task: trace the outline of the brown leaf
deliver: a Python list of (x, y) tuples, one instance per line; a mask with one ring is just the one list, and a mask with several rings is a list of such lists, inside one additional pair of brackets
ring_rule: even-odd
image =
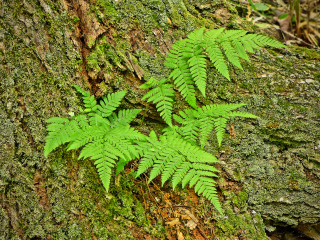
[(279, 18), (275, 17), (274, 16), (274, 20), (276, 20), (279, 24), (281, 30), (288, 32), (289, 30), (291, 20), (292, 14), (291, 12), (287, 18), (283, 19), (280, 20)]
[(236, 137), (236, 135), (234, 125), (231, 124), (230, 127), (230, 137)]
[(192, 220), (189, 220), (186, 225), (190, 230), (192, 230), (196, 228), (197, 227), (197, 223)]
[(180, 224), (180, 222), (178, 218), (174, 218), (176, 219), (171, 220), (173, 221), (165, 222), (166, 225), (169, 225), (169, 227), (174, 227), (172, 226)]
[(185, 238), (183, 234), (178, 230), (180, 229), (177, 229), (177, 236), (178, 240), (185, 240)]

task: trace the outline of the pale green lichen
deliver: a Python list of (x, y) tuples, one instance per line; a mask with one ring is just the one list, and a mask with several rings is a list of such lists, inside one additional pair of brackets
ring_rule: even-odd
[[(0, 145), (1, 160), (0, 179), (2, 199), (7, 204), (0, 209), (1, 239), (18, 239), (20, 231), (27, 238), (45, 239), (50, 235), (52, 239), (88, 239), (94, 236), (98, 239), (116, 239), (122, 233), (121, 239), (134, 239), (133, 233), (128, 230), (128, 225), (142, 229), (144, 234), (165, 239), (164, 223), (161, 219), (151, 226), (145, 208), (136, 197), (138, 193), (130, 175), (122, 175), (120, 187), (112, 186), (111, 195), (106, 195), (97, 175), (96, 170), (90, 161), (76, 161), (77, 152), (67, 153), (61, 147), (46, 160), (42, 154), (45, 135), (45, 120), (51, 116), (67, 116), (67, 112), (77, 112), (80, 105), (79, 99), (71, 86), (76, 82), (81, 83), (81, 57), (70, 36), (78, 18), (69, 14), (57, 1), (45, 1), (55, 14), (47, 14), (37, 0), (2, 2), (0, 25), (0, 74), (2, 78), (0, 86), (0, 130), (1, 134)], [(208, 75), (208, 91), (206, 97), (199, 98), (202, 103), (247, 102), (246, 111), (260, 116), (260, 120), (229, 121), (234, 127), (236, 137), (224, 136), (224, 146), (218, 149), (214, 136), (206, 146), (207, 150), (217, 156), (221, 153), (221, 167), (230, 179), (235, 181), (244, 188), (235, 194), (232, 190), (223, 190), (226, 185), (219, 182), (225, 199), (223, 216), (213, 213), (207, 224), (215, 224), (217, 237), (224, 238), (240, 234), (249, 239), (266, 239), (261, 214), (268, 220), (268, 230), (273, 223), (295, 225), (300, 222), (315, 223), (319, 214), (316, 196), (319, 185), (320, 131), (319, 127), (320, 113), (318, 105), (320, 76), (319, 52), (293, 47), (292, 52), (273, 50), (256, 52), (251, 64), (243, 63), (244, 71), (230, 68), (231, 82), (221, 76), (209, 64)], [(115, 1), (99, 0), (90, 8), (100, 22), (112, 30), (115, 46), (102, 37), (92, 44), (92, 49), (87, 59), (89, 71), (106, 74), (108, 80), (100, 84), (103, 93), (117, 89), (130, 88), (124, 107), (141, 103), (142, 93), (131, 87), (127, 75), (135, 73), (126, 66), (127, 53), (132, 54), (133, 60), (145, 71), (145, 80), (152, 76), (160, 79), (168, 75), (162, 64), (166, 53), (160, 50), (159, 39), (153, 34), (154, 29), (163, 29), (163, 38), (172, 43), (184, 37), (190, 32), (201, 26), (212, 29), (222, 24), (232, 29), (243, 28), (253, 31), (256, 27), (237, 18), (234, 8), (225, 1), (183, 1), (175, 0), (153, 1)], [(141, 32), (143, 40), (148, 42), (153, 49), (150, 53), (145, 48), (131, 49), (130, 34), (134, 30)], [(35, 189), (34, 175), (40, 170), (49, 208), (40, 201), (44, 200)], [(141, 131), (148, 132), (152, 128), (159, 132), (165, 125), (149, 118), (146, 126), (139, 127)], [(218, 22), (214, 12), (223, 7), (230, 15), (230, 19)], [(188, 106), (178, 98), (175, 103), (176, 111)], [(208, 204), (203, 203), (198, 207), (200, 213)], [(305, 172), (313, 174), (311, 179)], [(149, 109), (148, 113), (157, 114)]]

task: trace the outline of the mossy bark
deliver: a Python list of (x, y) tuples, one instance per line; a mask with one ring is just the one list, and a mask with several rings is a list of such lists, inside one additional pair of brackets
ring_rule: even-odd
[[(143, 178), (135, 180), (130, 174), (122, 174), (119, 184), (113, 184), (110, 194), (105, 193), (91, 160), (77, 161), (77, 152), (67, 152), (61, 147), (47, 158), (42, 155), (46, 132), (46, 119), (55, 116), (66, 117), (70, 114), (78, 112), (82, 102), (71, 85), (78, 84), (89, 90), (98, 97), (110, 92), (126, 89), (128, 93), (122, 107), (145, 108), (146, 103), (140, 100), (144, 92), (138, 89), (139, 85), (151, 77), (164, 78), (169, 74), (163, 63), (165, 56), (174, 42), (184, 37), (191, 31), (204, 26), (209, 29), (223, 26), (232, 29), (245, 29), (251, 31), (259, 31), (254, 26), (240, 19), (234, 7), (228, 1), (190, 0), (97, 0), (93, 1), (77, 0), (5, 0), (0, 3), (0, 164), (0, 239), (176, 239), (180, 233), (190, 239), (198, 237), (213, 239), (267, 239), (266, 233), (274, 230), (277, 225), (296, 227), (308, 236), (317, 235), (317, 227), (311, 227), (320, 221), (320, 71), (320, 54), (315, 51), (292, 47), (288, 50), (260, 50), (251, 56), (251, 64), (243, 63), (244, 71), (230, 68), (231, 82), (223, 78), (212, 66), (208, 66), (207, 97), (203, 97), (197, 92), (198, 105), (213, 103), (247, 103), (246, 111), (259, 116), (260, 120), (231, 120), (222, 148), (218, 148), (214, 136), (205, 148), (220, 159), (219, 194), (224, 212), (221, 216), (204, 199), (196, 197), (191, 190), (174, 193), (166, 187), (161, 189), (156, 186), (148, 188)], [(170, 222), (163, 212), (186, 204), (199, 221), (197, 227), (191, 231), (181, 218), (181, 225), (164, 224)], [(142, 132), (149, 132), (151, 128), (159, 132), (165, 125), (153, 106), (149, 106), (143, 126), (140, 115), (135, 123)], [(175, 105), (175, 112), (188, 106), (177, 94)]]

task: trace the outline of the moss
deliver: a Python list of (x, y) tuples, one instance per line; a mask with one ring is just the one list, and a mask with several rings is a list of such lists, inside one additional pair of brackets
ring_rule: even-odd
[(301, 47), (295, 46), (293, 47), (292, 47), (294, 51), (294, 52), (299, 54), (308, 60), (320, 60), (320, 53), (317, 51), (316, 51), (309, 49)]
[(219, 237), (224, 238), (229, 238), (233, 236), (244, 237), (244, 236), (249, 239), (268, 239), (265, 233), (264, 229), (264, 225), (262, 219), (260, 215), (255, 213), (256, 212), (251, 213), (245, 212), (241, 214), (236, 214), (229, 206), (226, 210), (225, 215), (219, 219), (216, 225), (217, 230), (216, 233)]
[[(20, 232), (27, 238), (78, 239), (118, 239), (121, 232), (121, 239), (135, 239), (132, 228), (142, 229), (144, 235), (165, 238), (166, 232), (162, 218), (151, 226), (148, 216), (149, 212), (137, 198), (137, 185), (129, 175), (122, 176), (120, 186), (112, 186), (111, 192), (107, 194), (100, 183), (96, 170), (90, 161), (76, 161), (77, 152), (66, 153), (62, 147), (47, 159), (43, 157), (42, 151), (46, 133), (44, 120), (52, 116), (67, 116), (67, 112), (78, 112), (79, 100), (71, 86), (75, 83), (81, 84), (81, 57), (70, 38), (73, 29), (79, 18), (70, 16), (57, 1), (45, 1), (54, 14), (47, 14), (37, 0), (4, 2), (0, 33), (0, 73), (2, 77), (0, 96), (2, 104), (0, 108), (0, 152), (5, 154), (1, 159), (1, 195), (7, 205), (0, 209), (1, 229), (0, 238), (17, 239)], [(209, 225), (216, 224), (217, 234), (222, 239), (238, 236), (250, 239), (266, 239), (261, 215), (270, 220), (283, 224), (296, 224), (300, 221), (313, 222), (317, 221), (318, 208), (317, 189), (319, 185), (317, 180), (307, 180), (306, 167), (312, 176), (319, 176), (319, 150), (315, 150), (320, 132), (319, 125), (320, 113), (318, 109), (319, 73), (319, 55), (316, 51), (293, 47), (293, 52), (269, 50), (270, 55), (257, 50), (251, 64), (243, 63), (244, 71), (230, 69), (232, 80), (228, 81), (209, 65), (208, 70), (208, 97), (200, 99), (203, 104), (214, 103), (243, 102), (248, 104), (243, 109), (259, 116), (260, 120), (231, 120), (236, 137), (228, 129), (222, 148), (218, 149), (214, 135), (205, 149), (222, 159), (221, 169), (230, 179), (218, 180), (224, 197), (229, 200), (224, 202), (225, 215), (217, 215), (209, 204), (202, 203), (197, 209), (201, 216), (206, 212), (214, 211), (210, 219), (206, 219)], [(134, 72), (127, 64), (127, 53), (131, 54), (133, 59), (145, 72), (143, 81), (153, 76), (160, 79), (166, 76), (168, 70), (162, 67), (166, 52), (159, 47), (163, 40), (173, 43), (201, 25), (212, 29), (223, 23), (234, 29), (244, 28), (251, 31), (257, 30), (252, 24), (238, 19), (234, 8), (226, 1), (125, 1), (98, 0), (90, 6), (95, 17), (108, 29), (107, 36), (98, 39), (87, 58), (87, 67), (91, 75), (105, 80), (99, 84), (102, 93), (125, 88), (130, 89), (123, 106), (139, 105), (142, 94), (130, 85), (137, 80), (133, 77)], [(160, 133), (164, 125), (150, 117), (140, 129), (147, 133), (152, 128)], [(224, 189), (234, 180), (244, 188), (239, 193)], [(227, 20), (215, 16), (215, 12), (222, 7), (232, 16)], [(178, 96), (175, 105), (177, 111), (188, 106)], [(163, 29), (163, 37), (155, 38), (154, 29)], [(133, 50), (132, 38), (142, 42)], [(315, 79), (315, 83), (300, 83), (307, 78)], [(35, 175), (40, 173), (41, 181), (35, 183)], [(155, 117), (156, 113), (149, 109), (148, 113)], [(131, 35), (136, 30), (141, 36)], [(151, 48), (144, 48), (148, 42)], [(31, 27), (25, 27), (31, 21)]]

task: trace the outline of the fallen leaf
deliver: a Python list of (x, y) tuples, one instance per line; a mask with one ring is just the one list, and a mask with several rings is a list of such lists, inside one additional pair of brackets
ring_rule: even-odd
[(189, 220), (186, 225), (190, 230), (192, 230), (196, 228), (197, 227), (197, 223), (192, 220)]
[(187, 209), (183, 208), (179, 208), (179, 211), (182, 215), (184, 212), (184, 214), (189, 216), (195, 223), (198, 223), (199, 222), (197, 218)]
[(287, 17), (284, 19), (280, 19), (276, 17), (274, 17), (274, 21), (275, 19), (279, 24), (281, 30), (284, 31), (288, 32), (289, 30), (291, 20), (292, 16), (292, 14), (289, 14), (288, 17)]
[(177, 236), (178, 240), (185, 240), (185, 238), (183, 234), (178, 230), (180, 229), (177, 229)]
[(173, 227), (175, 225), (180, 224), (180, 222), (178, 218), (175, 218), (174, 220), (167, 222), (164, 223), (167, 225), (169, 225), (169, 227)]
[(189, 220), (192, 218), (190, 216), (186, 215), (180, 215), (182, 220)]

